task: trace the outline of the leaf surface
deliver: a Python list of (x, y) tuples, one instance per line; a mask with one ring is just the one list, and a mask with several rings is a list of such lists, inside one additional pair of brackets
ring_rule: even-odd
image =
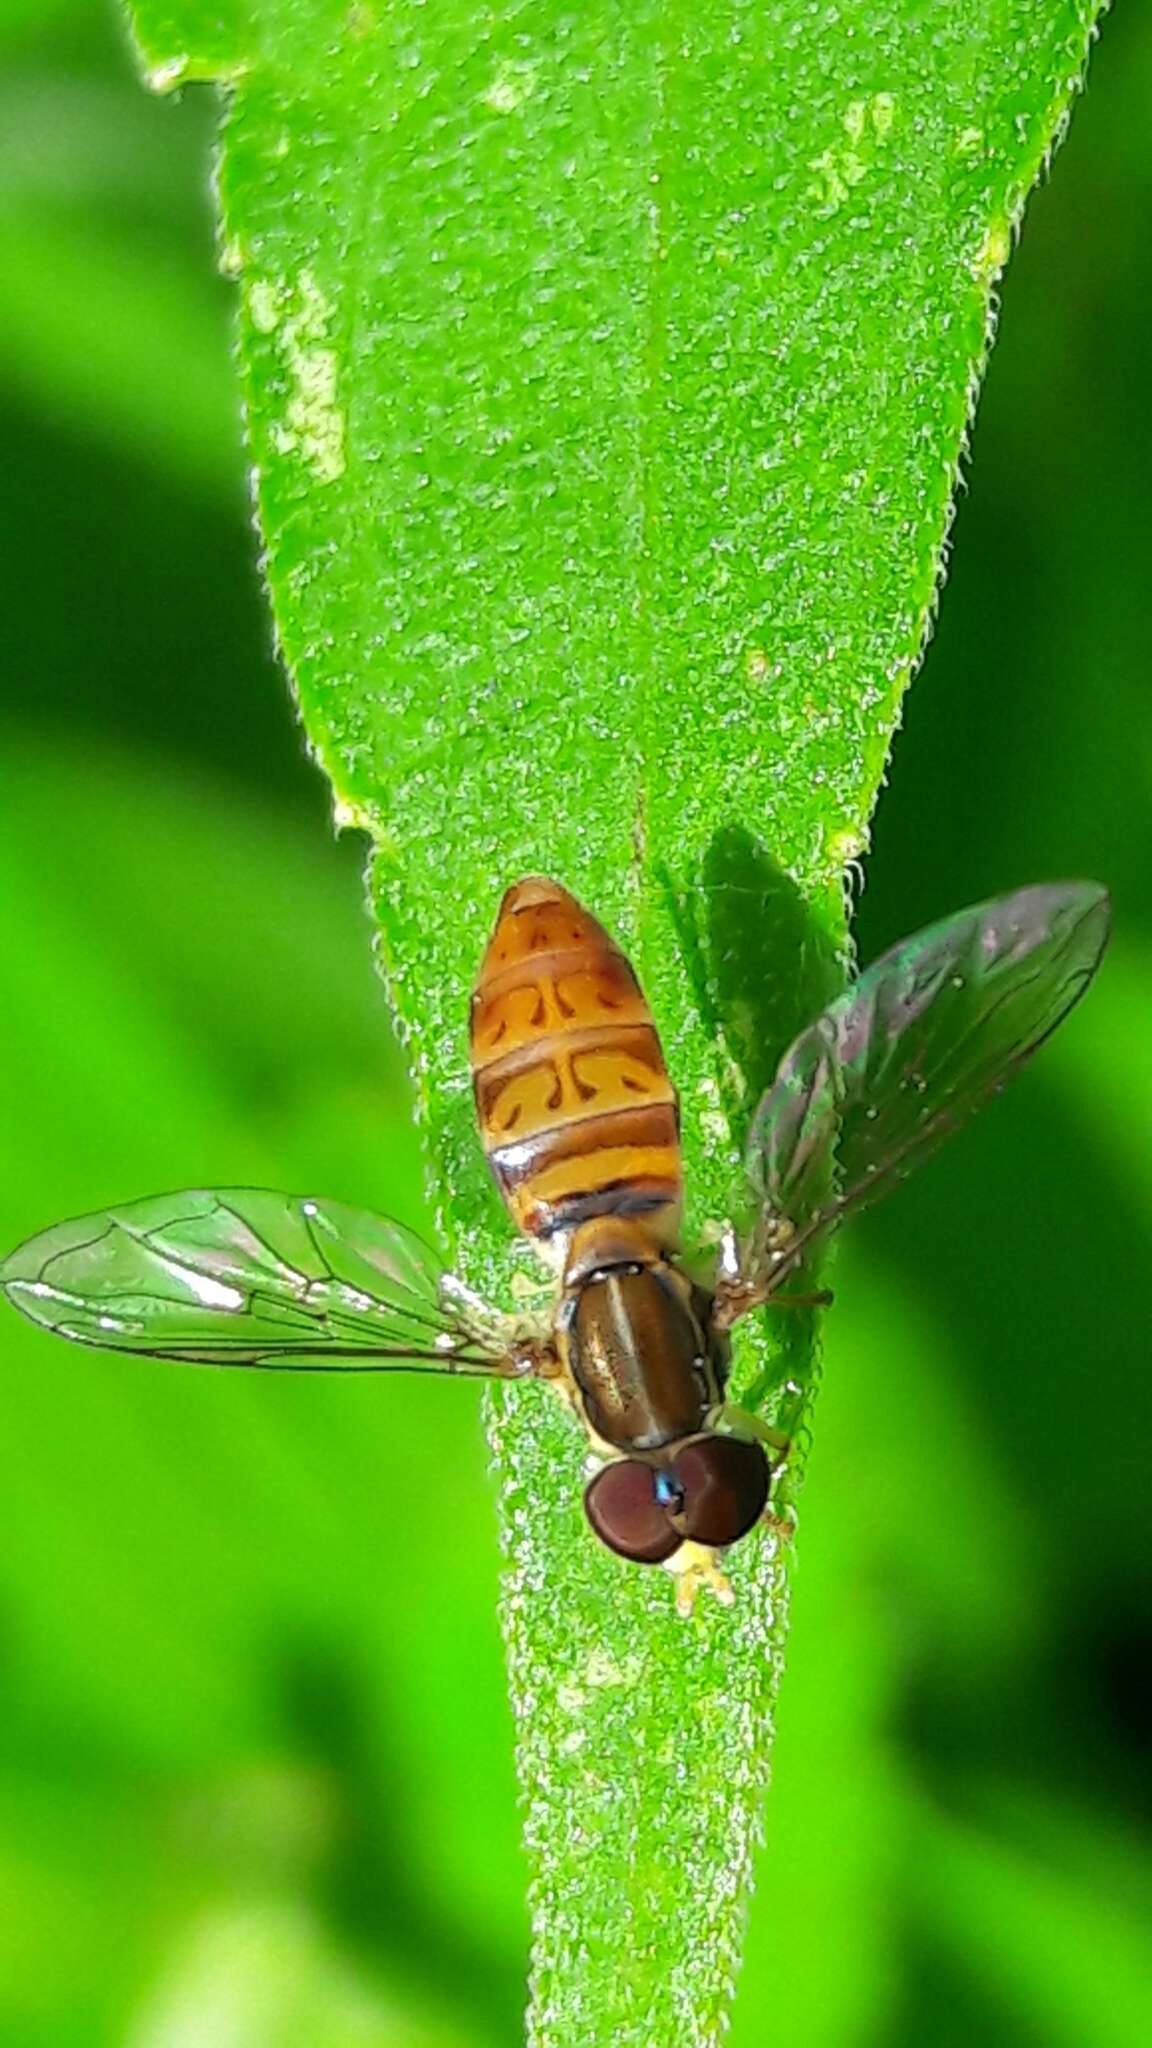
[[(716, 1222), (731, 1205), (740, 1137), (781, 1050), (834, 987), (844, 949), (844, 866), (862, 852), (899, 705), (925, 637), (999, 271), (1028, 188), (1054, 142), (1081, 71), (1097, 10), (1088, 0), (891, 0), (798, 10), (777, 0), (590, 7), (259, 0), (205, 12), (190, 0), (140, 1), (137, 33), (155, 84), (213, 76), (232, 88), (220, 169), (224, 259), (242, 285), (241, 355), (258, 505), (277, 627), (309, 739), (332, 781), (342, 818), (370, 829), (385, 968), (411, 1060), (446, 1229), (471, 1282), (502, 1292), (523, 1262), (485, 1178), (466, 1079), (467, 995), (500, 891), (524, 871), (556, 873), (631, 947), (683, 1095), (693, 1222)], [(535, 1938), (530, 2036), (538, 2045), (715, 2041), (729, 2001), (765, 1780), (787, 1584), (770, 1537), (734, 1554), (737, 1604), (676, 1621), (666, 1581), (596, 1553), (579, 1516), (582, 1442), (539, 1388), (493, 1404), (509, 1558), (505, 1610), (530, 1854)], [(811, 1379), (810, 1329), (781, 1323), (745, 1343), (782, 1378)]]

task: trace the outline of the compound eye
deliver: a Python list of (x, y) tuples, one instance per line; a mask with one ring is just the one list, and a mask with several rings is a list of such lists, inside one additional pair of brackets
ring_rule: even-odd
[(608, 1548), (630, 1561), (656, 1564), (671, 1556), (680, 1546), (682, 1535), (671, 1525), (666, 1508), (657, 1492), (657, 1474), (649, 1466), (635, 1459), (606, 1464), (590, 1481), (584, 1495), (585, 1511), (595, 1533)]
[(672, 1460), (671, 1471), (682, 1498), (682, 1507), (670, 1517), (682, 1536), (711, 1547), (724, 1547), (747, 1533), (759, 1519), (766, 1505), (771, 1475), (767, 1459), (759, 1443), (731, 1436), (707, 1435), (688, 1441)]

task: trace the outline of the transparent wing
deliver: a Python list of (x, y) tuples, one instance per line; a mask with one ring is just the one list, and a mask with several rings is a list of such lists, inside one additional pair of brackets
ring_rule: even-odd
[(529, 1369), (524, 1356), (515, 1357), (497, 1320), (483, 1329), (481, 1311), (416, 1235), (399, 1224), (341, 1204), (250, 1189), (181, 1192), (135, 1202), (56, 1226), (24, 1243), (0, 1267), (0, 1283), (12, 1304), (45, 1328), (85, 1344), (195, 1363), (304, 1370), (369, 1371), (421, 1366), (449, 1373), (509, 1375)]
[(743, 1257), (739, 1285), (746, 1307), (765, 1296), (843, 1217), (870, 1204), (913, 1171), (1040, 1046), (1082, 995), (1100, 962), (1109, 931), (1109, 897), (1096, 883), (1038, 885), (968, 909), (903, 941), (878, 960), (793, 1043), (753, 1118), (746, 1163), (759, 1218)]

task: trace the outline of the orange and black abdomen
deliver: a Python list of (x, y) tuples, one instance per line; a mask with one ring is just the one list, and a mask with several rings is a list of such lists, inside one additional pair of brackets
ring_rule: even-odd
[(627, 958), (575, 898), (553, 881), (532, 876), (507, 891), (483, 962), (472, 1005), (471, 1046), (474, 1086), (482, 1140), (496, 1179), (516, 1223), (529, 1234), (543, 1238), (601, 1214), (648, 1214), (656, 1228), (673, 1234), (681, 1186), (677, 1100), (647, 1004)]

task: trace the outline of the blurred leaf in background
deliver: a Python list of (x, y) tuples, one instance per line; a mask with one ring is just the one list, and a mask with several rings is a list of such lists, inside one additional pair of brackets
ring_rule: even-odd
[[(782, 2026), (794, 2048), (1037, 2042), (1123, 2048), (1152, 2034), (1152, 1768), (1146, 1303), (1152, 960), (1147, 884), (1150, 423), (1145, 398), (1152, 24), (1132, 8), (1111, 21), (1053, 187), (1036, 196), (1009, 284), (937, 635), (898, 744), (857, 923), (861, 957), (957, 904), (1044, 874), (1097, 872), (1117, 894), (1118, 947), (1095, 996), (1031, 1075), (909, 1193), (865, 1222), (843, 1260), (800, 1544), (795, 1627), (762, 1875), (733, 2041), (746, 2048)], [(495, 1608), (495, 1521), (472, 1389), (259, 1381), (76, 1355), (6, 1318), (0, 1439), (0, 2033), (25, 2047), (478, 2048), (518, 2038), (525, 1930), (515, 1797)], [(302, 756), (257, 586), (228, 346), (229, 290), (213, 273), (207, 96), (159, 104), (140, 91), (111, 22), (62, 0), (0, 21), (0, 239), (5, 558), (18, 567), (6, 611), (0, 822), (1, 1239), (124, 1196), (204, 1180), (264, 1180), (420, 1217), (420, 1180), (401, 1070), (371, 966), (357, 843), (333, 841), (324, 789)]]

